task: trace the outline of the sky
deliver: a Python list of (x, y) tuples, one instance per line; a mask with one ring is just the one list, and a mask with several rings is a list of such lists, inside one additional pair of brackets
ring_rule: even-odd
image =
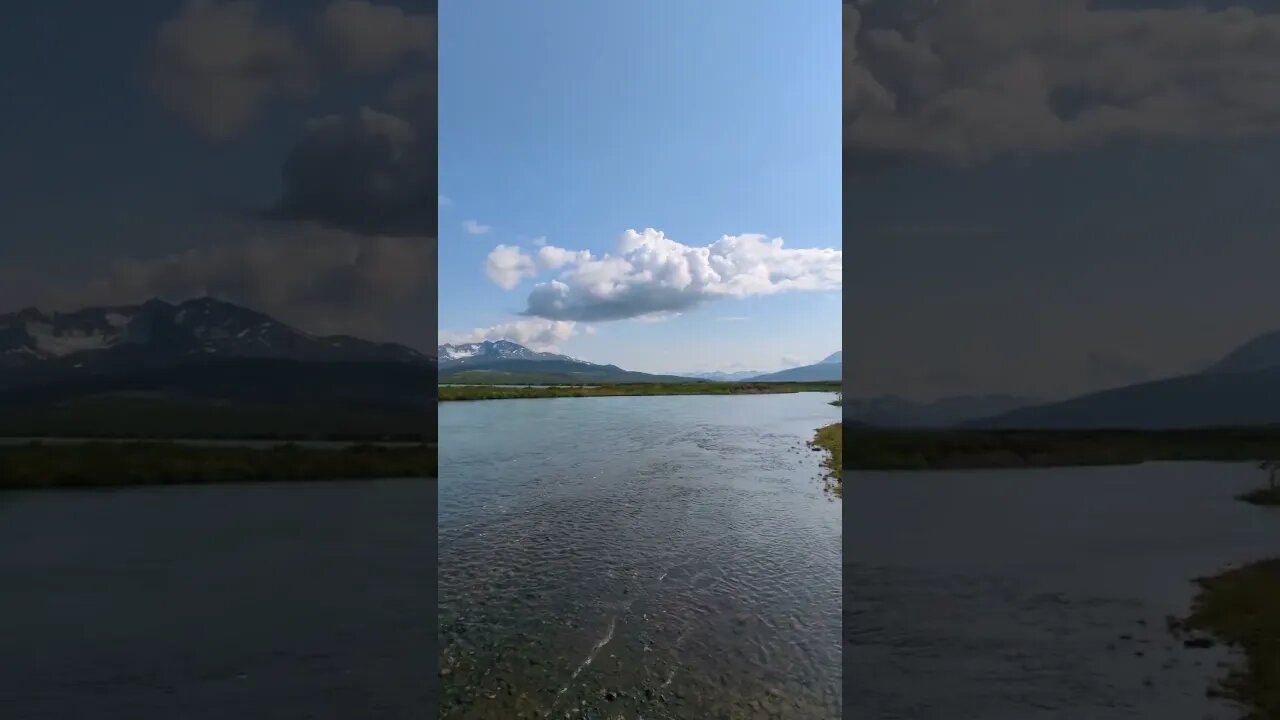
[(818, 361), (841, 348), (841, 221), (840, 10), (834, 3), (749, 0), (731, 6), (673, 0), (623, 4), (560, 0), (530, 4), (481, 0), (447, 4), (441, 12), (439, 103), (439, 327), (441, 343), (507, 338), (534, 348), (648, 372), (774, 370)]
[(1280, 207), (1273, 198), (1280, 170), (1280, 3), (1044, 0), (874, 0), (844, 4), (843, 130), (843, 230), (852, 256), (846, 278), (846, 391), (856, 396), (896, 395), (920, 401), (958, 395), (1003, 393), (1052, 400), (1201, 369), (1258, 334), (1280, 330)]
[(139, 0), (125, 4), (51, 1), (20, 4), (0, 27), (0, 64), (23, 71), (3, 74), (0, 87), (0, 313), (28, 306), (54, 310), (211, 295), (259, 309), (311, 332), (342, 332), (430, 348), (435, 333), (435, 3), (346, 0), (255, 3), (248, 0)]

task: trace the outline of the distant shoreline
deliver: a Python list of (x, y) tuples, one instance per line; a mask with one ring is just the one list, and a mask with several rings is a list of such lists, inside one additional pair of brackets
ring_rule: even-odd
[(548, 386), (524, 387), (471, 385), (467, 386), (442, 386), (438, 388), (440, 402), (476, 401), (483, 400), (591, 397), (705, 395), (743, 395), (782, 394), (804, 392), (838, 392), (841, 387), (839, 382), (785, 383), (709, 383), (658, 383), (602, 384), (587, 386)]
[(913, 470), (1035, 468), (1120, 465), (1157, 461), (1198, 461), (1243, 462), (1280, 458), (1280, 428), (1214, 428), (1148, 431), (1103, 430), (1059, 431), (1037, 430), (903, 430), (851, 425), (847, 431), (851, 437), (851, 452), (845, 455), (844, 468), (859, 470)]

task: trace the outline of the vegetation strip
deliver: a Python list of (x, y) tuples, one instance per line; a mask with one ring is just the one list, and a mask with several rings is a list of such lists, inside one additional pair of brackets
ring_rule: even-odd
[(837, 392), (840, 388), (840, 382), (819, 382), (813, 383), (654, 383), (610, 384), (594, 386), (549, 386), (527, 387), (489, 386), (442, 386), (438, 388), (440, 401), (464, 401), (506, 399), (581, 397), (635, 396), (703, 395), (737, 395), (809, 392)]
[(1201, 591), (1193, 602), (1191, 615), (1181, 624), (1185, 629), (1205, 632), (1243, 651), (1245, 658), (1244, 667), (1233, 668), (1211, 693), (1224, 695), (1248, 707), (1250, 720), (1280, 718), (1280, 602), (1280, 559), (1270, 559), (1226, 571), (1211, 578), (1197, 579)]
[(36, 442), (24, 445), (0, 447), (0, 490), (83, 487), (348, 479), (435, 478), (437, 473), (437, 452), (435, 446), (389, 447), (362, 445), (336, 449), (309, 448), (286, 444), (267, 449), (199, 446), (164, 442), (101, 442), (44, 444)]
[(1084, 431), (992, 430), (899, 430), (850, 425), (851, 453), (845, 459), (845, 468), (876, 470), (964, 469), (1115, 465), (1157, 461), (1206, 461), (1229, 462), (1252, 461), (1280, 456), (1280, 429), (1202, 429), (1155, 431), (1094, 430)]
[(830, 482), (832, 491), (837, 496), (842, 496), (843, 440), (843, 429), (841, 423), (836, 423), (819, 429), (810, 444), (812, 448), (824, 450), (828, 454), (822, 463), (827, 472), (827, 477)]

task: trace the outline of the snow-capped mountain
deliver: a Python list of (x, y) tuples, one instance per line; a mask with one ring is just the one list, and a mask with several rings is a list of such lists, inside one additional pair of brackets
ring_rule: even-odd
[(477, 365), (509, 360), (562, 361), (578, 363), (583, 362), (565, 355), (535, 351), (506, 339), (502, 340), (460, 344), (446, 344), (438, 346), (437, 355), (441, 370), (466, 365)]
[(156, 298), (139, 305), (89, 308), (67, 313), (45, 313), (33, 307), (0, 316), (0, 368), (16, 369), (55, 365), (80, 369), (141, 363), (150, 367), (200, 356), (208, 359), (249, 358), (339, 362), (370, 361), (430, 364), (431, 358), (407, 346), (390, 343), (376, 343), (344, 335), (316, 336), (282, 323), (266, 315), (226, 302), (206, 297), (173, 304)]
[(437, 347), (439, 362), (439, 382), (444, 383), (479, 384), (530, 383), (539, 384), (621, 382), (692, 382), (690, 377), (658, 375), (625, 370), (615, 365), (593, 363), (554, 353), (535, 351), (509, 340), (497, 340), (474, 343), (441, 345)]

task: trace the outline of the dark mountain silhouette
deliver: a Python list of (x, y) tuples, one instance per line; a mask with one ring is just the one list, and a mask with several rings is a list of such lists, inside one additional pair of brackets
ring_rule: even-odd
[(279, 322), (264, 314), (208, 297), (175, 304), (154, 300), (135, 306), (84, 309), (73, 313), (47, 314), (31, 309), (0, 316), (0, 430), (8, 434), (87, 432), (95, 435), (110, 428), (126, 434), (163, 435), (191, 433), (233, 435), (252, 425), (261, 434), (434, 434), (435, 359), (403, 345), (373, 342), (349, 336), (315, 336)]
[(1093, 429), (1097, 428), (1160, 429), (1280, 425), (1280, 333), (1271, 333), (1254, 339), (1227, 354), (1223, 359), (1201, 372), (1102, 391), (1063, 401), (1018, 409), (969, 423), (972, 427), (1010, 429)]

